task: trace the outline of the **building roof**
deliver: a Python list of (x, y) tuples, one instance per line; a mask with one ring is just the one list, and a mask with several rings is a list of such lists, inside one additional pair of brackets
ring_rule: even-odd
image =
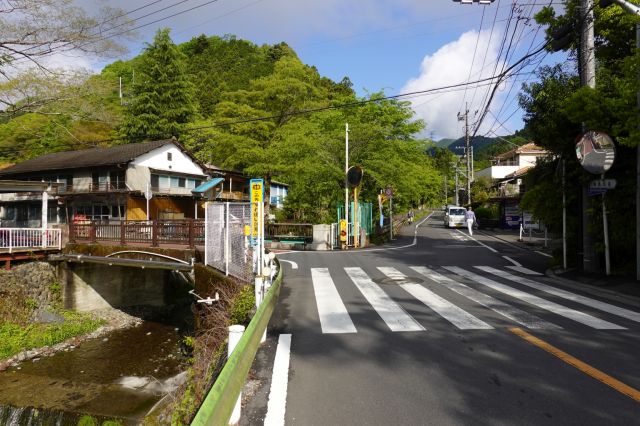
[(174, 139), (120, 145), (104, 148), (94, 148), (82, 150), (57, 152), (34, 158), (0, 170), (0, 176), (6, 176), (38, 172), (106, 166), (128, 163), (136, 158), (153, 150), (169, 144), (174, 144), (187, 154), (197, 164), (204, 166), (189, 153)]
[(547, 154), (548, 151), (532, 142), (530, 142), (506, 152), (499, 154), (494, 157), (497, 159), (505, 159), (512, 158), (518, 154)]
[(530, 169), (532, 169), (532, 166), (526, 166), (516, 170), (516, 171), (505, 176), (502, 180), (511, 180), (517, 178), (519, 178), (527, 174)]
[(198, 195), (203, 196), (206, 192), (211, 190), (219, 184), (219, 183), (224, 182), (225, 178), (214, 178), (204, 183), (203, 183), (191, 191), (194, 195)]

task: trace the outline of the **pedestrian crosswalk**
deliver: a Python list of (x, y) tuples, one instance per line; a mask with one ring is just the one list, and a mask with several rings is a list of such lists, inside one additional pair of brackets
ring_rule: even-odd
[[(465, 268), (457, 266), (445, 266), (434, 268), (423, 266), (379, 266), (369, 271), (356, 266), (340, 268), (311, 268), (311, 277), (321, 331), (325, 334), (354, 333), (371, 324), (360, 319), (360, 323), (353, 319), (355, 309), (361, 313), (363, 301), (376, 313), (382, 327), (394, 332), (423, 332), (433, 325), (432, 321), (441, 321), (460, 330), (488, 330), (504, 326), (504, 322), (530, 329), (557, 330), (575, 325), (597, 330), (626, 330), (631, 324), (625, 321), (640, 322), (640, 312), (618, 306), (568, 291), (545, 283), (526, 269), (500, 269), (488, 266), (477, 266)], [(416, 305), (410, 301), (416, 301), (427, 308), (418, 320), (405, 308), (409, 302), (413, 313)], [(343, 301), (343, 293), (352, 295), (347, 302)]]

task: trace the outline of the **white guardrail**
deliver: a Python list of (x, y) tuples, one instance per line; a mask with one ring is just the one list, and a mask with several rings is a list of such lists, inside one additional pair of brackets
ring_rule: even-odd
[(0, 251), (7, 251), (11, 254), (14, 249), (35, 248), (45, 249), (48, 248), (54, 248), (61, 249), (61, 229), (55, 229), (51, 228), (44, 230), (40, 228), (0, 228)]

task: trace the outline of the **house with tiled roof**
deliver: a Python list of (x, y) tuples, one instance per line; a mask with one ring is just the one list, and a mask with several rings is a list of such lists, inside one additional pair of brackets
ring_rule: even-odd
[[(48, 217), (50, 223), (66, 223), (73, 220), (114, 220), (175, 219), (203, 217), (202, 202), (190, 192), (209, 177), (206, 167), (174, 139), (53, 153), (31, 159), (0, 170), (0, 180), (31, 180), (56, 183), (57, 192), (50, 194)], [(38, 226), (41, 218), (40, 194), (0, 194), (0, 222), (3, 227), (9, 226), (28, 227)]]
[(528, 143), (498, 155), (491, 159), (492, 165), (475, 173), (475, 177), (487, 177), (494, 180), (498, 179), (502, 179), (515, 172), (522, 169), (526, 169), (535, 166), (536, 162), (541, 158), (547, 157), (550, 153), (543, 148), (538, 146), (534, 143)]
[(523, 177), (534, 167), (538, 161), (552, 154), (534, 143), (528, 143), (495, 156), (491, 161), (491, 166), (475, 173), (475, 178), (486, 177), (491, 178), (493, 190), (490, 199), (491, 203), (499, 206), (499, 215), (500, 225), (504, 227), (518, 227), (520, 222), (522, 212), (519, 205), (522, 196), (525, 190)]

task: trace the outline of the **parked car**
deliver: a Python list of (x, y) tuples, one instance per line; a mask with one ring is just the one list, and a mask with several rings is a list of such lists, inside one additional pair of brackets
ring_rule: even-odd
[(459, 206), (447, 206), (444, 217), (444, 224), (445, 228), (457, 228), (466, 226), (465, 217), (466, 208)]

